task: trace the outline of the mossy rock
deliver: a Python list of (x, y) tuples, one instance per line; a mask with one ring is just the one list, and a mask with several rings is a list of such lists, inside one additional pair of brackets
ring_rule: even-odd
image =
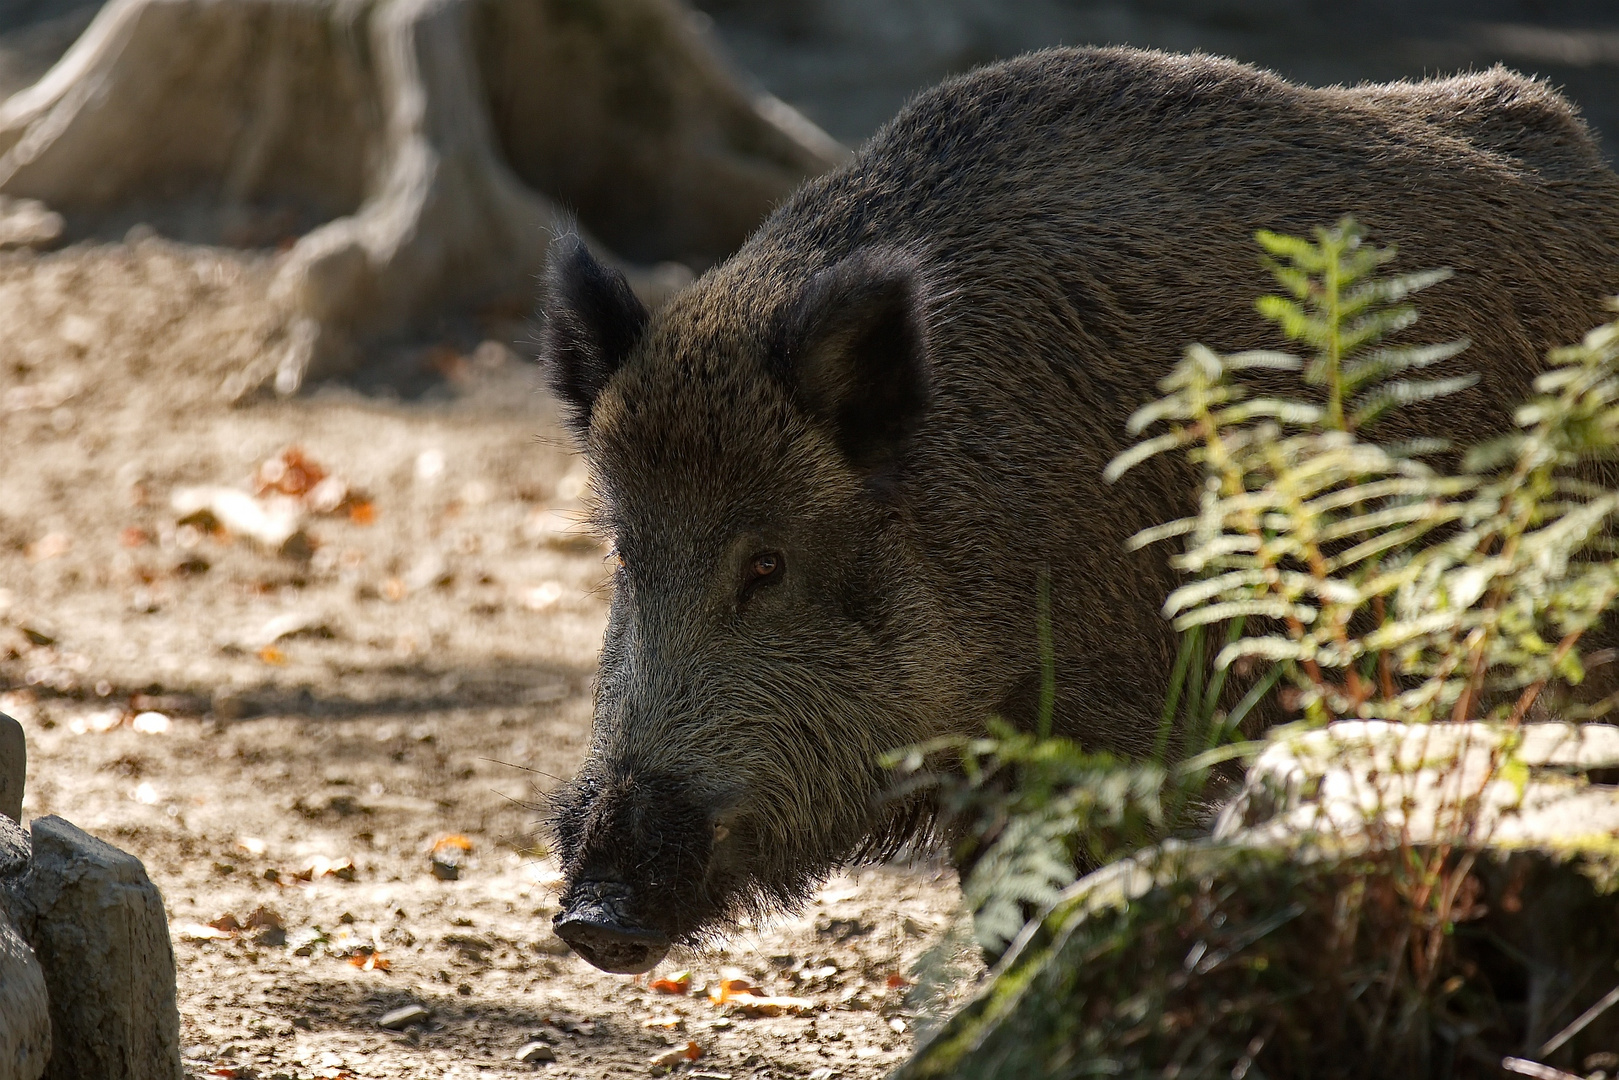
[[(1088, 876), (1016, 941), (981, 993), (919, 1048), (894, 1080), (1112, 1076), (1328, 1078), (1497, 1077), (1506, 1056), (1528, 1057), (1573, 1073), (1605, 1066), (1619, 1044), (1619, 1008), (1604, 1011), (1552, 1049), (1545, 1047), (1619, 983), (1619, 894), (1615, 893), (1614, 837), (1603, 831), (1542, 837), (1500, 829), (1510, 843), (1397, 843), (1364, 829), (1350, 842), (1276, 828), (1274, 823), (1336, 785), (1306, 780), (1270, 804), (1266, 821), (1197, 843), (1167, 843)], [(1545, 791), (1554, 788), (1580, 804), (1619, 802), (1619, 789), (1592, 783), (1589, 770), (1608, 767), (1604, 758), (1558, 753), (1514, 781), (1526, 804), (1547, 822)], [(1343, 774), (1354, 766), (1341, 757), (1323, 767)]]

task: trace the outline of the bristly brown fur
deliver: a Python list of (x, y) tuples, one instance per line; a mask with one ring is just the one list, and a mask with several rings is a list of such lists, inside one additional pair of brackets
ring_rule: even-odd
[[(680, 940), (697, 940), (736, 915), (799, 900), (841, 859), (884, 855), (935, 823), (926, 806), (883, 806), (876, 757), (893, 747), (982, 729), (991, 714), (1029, 724), (1038, 679), (1036, 583), (1049, 574), (1058, 730), (1092, 749), (1138, 754), (1151, 748), (1176, 643), (1158, 608), (1176, 580), (1161, 547), (1127, 554), (1123, 542), (1137, 530), (1190, 512), (1196, 477), (1165, 457), (1108, 486), (1101, 470), (1129, 442), (1124, 423), (1190, 341), (1228, 350), (1281, 345), (1251, 305), (1269, 286), (1252, 238), (1258, 228), (1301, 235), (1353, 213), (1379, 244), (1399, 244), (1411, 269), (1448, 265), (1457, 276), (1424, 294), (1421, 340), (1472, 339), (1462, 362), (1484, 377), (1465, 393), (1401, 412), (1388, 438), (1501, 430), (1552, 347), (1602, 319), (1602, 297), (1619, 290), (1619, 183), (1568, 103), (1544, 84), (1500, 69), (1445, 80), (1312, 90), (1228, 60), (1117, 49), (1052, 50), (985, 68), (919, 96), (846, 167), (804, 186), (744, 247), (622, 341), (637, 315), (588, 265), (559, 270), (546, 363), (575, 414), (602, 500), (596, 516), (623, 556), (602, 660), (591, 755), (553, 814), (568, 880), (609, 873), (646, 894), (638, 916)], [(746, 575), (760, 552), (782, 555), (786, 570), (754, 592)]]

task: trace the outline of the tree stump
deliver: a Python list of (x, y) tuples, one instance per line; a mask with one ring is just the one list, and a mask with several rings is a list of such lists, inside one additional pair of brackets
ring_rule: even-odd
[(177, 235), (249, 246), (285, 246), (272, 295), (288, 312), (287, 347), (274, 381), (281, 392), (352, 367), (363, 343), (432, 326), (445, 312), (477, 304), (528, 306), (549, 239), (576, 226), (631, 273), (632, 283), (653, 303), (685, 274), (669, 262), (700, 269), (724, 256), (800, 181), (837, 163), (843, 149), (788, 106), (742, 87), (709, 47), (692, 14), (674, 0), (112, 0), (41, 80), (0, 103), (0, 196), (37, 199), (73, 222), (115, 215), (174, 223)]

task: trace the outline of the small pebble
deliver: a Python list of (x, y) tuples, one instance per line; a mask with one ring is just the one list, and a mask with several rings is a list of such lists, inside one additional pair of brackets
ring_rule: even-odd
[(378, 1026), (387, 1030), (401, 1030), (412, 1024), (421, 1024), (426, 1022), (430, 1015), (429, 1010), (420, 1004), (411, 1004), (393, 1010), (383, 1015), (378, 1022)]
[(557, 1058), (555, 1051), (545, 1043), (540, 1041), (532, 1041), (523, 1045), (515, 1054), (515, 1059), (520, 1062), (534, 1064), (555, 1062)]

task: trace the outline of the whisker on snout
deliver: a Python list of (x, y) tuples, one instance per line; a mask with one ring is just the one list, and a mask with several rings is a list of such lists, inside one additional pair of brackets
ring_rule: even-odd
[(482, 757), (478, 759), (495, 764), (531, 773), (545, 777), (558, 783), (563, 783), (566, 779), (532, 767), (504, 761), (488, 757)]

